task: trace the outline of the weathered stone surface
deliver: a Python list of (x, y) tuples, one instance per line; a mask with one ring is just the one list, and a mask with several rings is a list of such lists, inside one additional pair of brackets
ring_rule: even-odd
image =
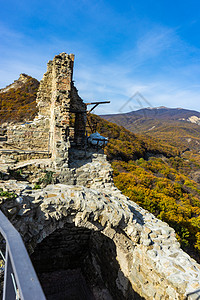
[(8, 127), (7, 134), (8, 140), (6, 144), (13, 148), (27, 150), (48, 151), (52, 156), (56, 167), (67, 166), (68, 162), (68, 150), (72, 143), (84, 145), (86, 137), (85, 135), (86, 119), (86, 105), (79, 96), (77, 90), (74, 86), (72, 78), (73, 74), (74, 55), (72, 54), (61, 53), (61, 54), (55, 56), (53, 60), (48, 62), (47, 71), (44, 75), (40, 83), (36, 101), (40, 112), (33, 122), (27, 122), (22, 125), (14, 125)]
[(119, 265), (118, 274), (115, 279), (117, 288), (121, 291), (125, 300), (129, 289), (129, 282), (133, 290), (146, 299), (184, 299), (188, 293), (192, 295), (187, 299), (197, 299), (200, 287), (200, 266), (185, 253), (181, 250), (179, 245), (175, 238), (174, 230), (165, 223), (157, 219), (152, 215), (127, 198), (118, 190), (113, 186), (93, 189), (80, 186), (76, 186), (60, 184), (50, 185), (42, 190), (32, 190), (28, 183), (12, 181), (0, 183), (0, 186), (6, 190), (15, 191), (19, 197), (15, 200), (9, 201), (3, 200), (1, 207), (8, 217), (12, 216), (13, 223), (23, 237), (31, 253), (39, 242), (40, 243), (46, 237), (50, 236), (55, 230), (63, 228), (64, 224), (73, 224), (78, 228), (85, 228), (94, 231), (99, 232), (114, 242), (116, 249), (116, 259)]
[(44, 151), (48, 151), (49, 135), (49, 131), (50, 123), (49, 119), (42, 116), (37, 116), (34, 120), (34, 121), (29, 122), (22, 125), (13, 125), (8, 127), (7, 133), (8, 139), (7, 143), (4, 145), (8, 144), (7, 148), (13, 147), (16, 149), (27, 150)]
[(21, 73), (19, 79), (14, 81), (15, 82), (11, 84), (4, 88), (0, 89), (0, 93), (4, 93), (7, 92), (11, 89), (15, 89), (15, 90), (20, 88), (26, 83), (29, 78), (30, 77), (26, 74), (22, 73), (22, 75)]

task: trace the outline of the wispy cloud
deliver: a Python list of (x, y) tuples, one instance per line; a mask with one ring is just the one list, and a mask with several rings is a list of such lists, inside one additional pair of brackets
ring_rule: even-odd
[[(144, 95), (153, 106), (159, 106), (163, 105), (171, 107), (182, 107), (200, 110), (200, 104), (199, 100), (200, 88), (198, 81), (200, 69), (200, 64), (197, 60), (199, 49), (195, 49), (180, 39), (175, 30), (159, 27), (139, 38), (134, 48), (121, 54), (116, 61), (110, 61), (105, 65), (100, 62), (96, 62), (95, 68), (86, 66), (87, 64), (81, 66), (77, 71), (77, 84), (81, 95), (85, 97), (104, 99), (105, 97), (112, 101), (112, 105), (96, 109), (96, 113), (117, 113), (122, 105), (133, 95), (138, 91)], [(132, 108), (139, 108), (137, 103), (133, 103), (126, 108), (126, 112)], [(190, 55), (195, 51), (197, 55), (194, 64), (194, 58)], [(157, 65), (155, 60), (162, 60)]]
[[(176, 29), (157, 26), (140, 35), (136, 41), (129, 46), (119, 55), (107, 58), (101, 56), (96, 48), (92, 45), (87, 45), (81, 41), (62, 39), (54, 36), (42, 42), (39, 42), (25, 35), (13, 30), (11, 30), (0, 24), (0, 32), (2, 40), (0, 47), (0, 88), (5, 86), (17, 79), (20, 73), (24, 72), (40, 80), (43, 74), (46, 70), (46, 64), (48, 60), (53, 58), (54, 55), (60, 52), (71, 52), (76, 54), (74, 77), (76, 85), (82, 98), (87, 101), (100, 100), (110, 100), (111, 104), (99, 107), (95, 112), (100, 114), (111, 113), (117, 113), (125, 102), (138, 91), (154, 106), (185, 107), (200, 110), (200, 103), (199, 99), (200, 91), (200, 86), (197, 81), (200, 76), (200, 58), (199, 49), (195, 49), (181, 40), (178, 35)], [(132, 103), (126, 110), (139, 108), (137, 103)], [(192, 55), (195, 51), (195, 60)]]
[(145, 60), (159, 55), (167, 51), (165, 50), (171, 49), (175, 42), (177, 41), (174, 30), (167, 28), (159, 27), (157, 28), (151, 29), (151, 30), (147, 32), (137, 41), (136, 48), (136, 57), (141, 60)]

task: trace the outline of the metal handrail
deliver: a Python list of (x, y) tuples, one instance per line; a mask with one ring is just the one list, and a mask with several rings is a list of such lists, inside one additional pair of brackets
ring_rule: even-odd
[[(0, 231), (6, 241), (6, 252), (4, 278), (3, 300), (14, 300), (19, 299), (16, 293), (16, 287), (17, 287), (19, 294), (20, 300), (46, 300), (38, 279), (28, 254), (21, 237), (19, 233), (10, 222), (0, 210)], [(15, 284), (14, 280), (16, 280), (16, 286), (15, 288)]]

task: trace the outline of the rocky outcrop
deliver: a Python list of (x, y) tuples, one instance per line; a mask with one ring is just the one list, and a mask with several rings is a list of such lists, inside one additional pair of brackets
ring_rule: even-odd
[(11, 89), (15, 89), (15, 90), (20, 88), (24, 86), (24, 85), (30, 77), (31, 76), (29, 76), (26, 74), (22, 73), (22, 75), (21, 73), (19, 79), (14, 81), (15, 82), (11, 84), (4, 88), (0, 89), (0, 93), (5, 93), (9, 91)]
[(192, 116), (188, 118), (187, 121), (195, 124), (200, 125), (200, 118), (196, 116)]

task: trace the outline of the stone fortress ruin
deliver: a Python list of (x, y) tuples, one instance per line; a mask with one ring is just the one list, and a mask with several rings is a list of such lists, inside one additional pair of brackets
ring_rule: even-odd
[[(72, 79), (73, 75), (74, 55), (62, 53), (55, 56), (53, 60), (48, 62), (47, 67), (47, 71), (41, 80), (36, 100), (38, 109), (38, 114), (33, 121), (29, 121), (19, 125), (15, 124), (7, 127), (7, 140), (5, 144), (8, 149), (0, 149), (1, 158), (6, 162), (6, 157), (9, 157), (9, 168), (15, 170), (21, 169), (25, 170), (27, 175), (32, 172), (36, 178), (41, 177), (41, 171), (45, 168), (54, 172), (57, 181), (63, 183), (81, 184), (86, 185), (91, 181), (92, 183), (94, 176), (91, 174), (90, 165), (87, 169), (87, 162), (93, 161), (93, 165), (96, 165), (99, 175), (106, 180), (108, 179), (103, 169), (99, 168), (99, 160), (107, 165), (107, 162), (102, 150), (97, 151), (88, 146), (87, 132), (86, 128), (87, 110), (87, 106), (79, 96), (76, 88)], [(78, 167), (86, 165), (85, 169)], [(94, 102), (95, 106), (100, 103)], [(37, 168), (38, 163), (40, 167)]]
[[(200, 266), (181, 249), (173, 229), (143, 209), (123, 195), (114, 185), (112, 178), (112, 169), (103, 152), (86, 146), (86, 105), (79, 96), (72, 80), (74, 59), (74, 55), (61, 53), (48, 63), (47, 71), (41, 81), (37, 97), (37, 102), (39, 113), (33, 122), (27, 122), (22, 125), (13, 125), (8, 128), (8, 137), (7, 144), (12, 146), (15, 151), (5, 152), (1, 149), (1, 159), (10, 159), (6, 166), (14, 171), (21, 170), (21, 174), (26, 174), (29, 181), (4, 180), (0, 181), (0, 188), (14, 192), (18, 195), (17, 199), (2, 202), (0, 206), (5, 215), (11, 219), (14, 225), (20, 233), (30, 253), (32, 261), (48, 299), (62, 299), (129, 300), (134, 299), (167, 300), (200, 299)], [(30, 183), (40, 176), (45, 169), (53, 172), (57, 183), (48, 185), (43, 189), (34, 190)], [(16, 149), (23, 148), (24, 152)], [(25, 136), (23, 132), (30, 132)]]
[[(79, 96), (72, 79), (73, 74), (74, 56), (73, 54), (62, 53), (54, 57), (53, 61), (49, 61), (47, 67), (47, 71), (44, 75), (40, 83), (40, 85), (36, 100), (39, 112), (38, 115), (33, 122), (29, 122), (21, 126), (16, 126), (8, 129), (8, 142), (14, 146), (20, 147), (25, 150), (34, 150), (43, 151), (48, 150), (52, 157), (58, 165), (64, 164), (66, 167), (68, 160), (68, 150), (72, 144), (80, 145), (84, 145), (85, 140), (86, 122), (86, 105)], [(23, 136), (23, 131), (26, 131), (31, 133), (28, 135)], [(20, 128), (22, 133), (20, 137)]]

